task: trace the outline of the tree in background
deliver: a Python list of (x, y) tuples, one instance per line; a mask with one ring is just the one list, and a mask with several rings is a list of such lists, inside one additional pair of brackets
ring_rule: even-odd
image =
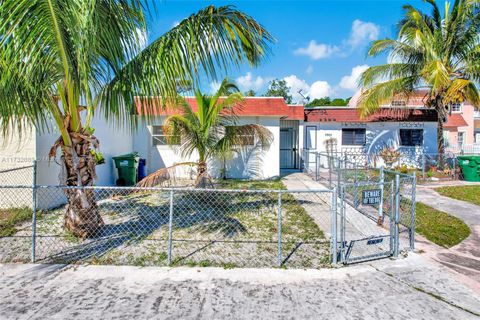
[(264, 96), (271, 97), (282, 97), (286, 100), (284, 101), (288, 104), (291, 104), (293, 99), (289, 92), (291, 88), (289, 87), (288, 86), (285, 80), (284, 80), (275, 79), (271, 81), (268, 89)]
[[(247, 62), (252, 66), (258, 65), (268, 52), (273, 37), (252, 18), (230, 6), (220, 7), (209, 6), (186, 18), (178, 25), (145, 47), (146, 16), (156, 10), (149, 0), (2, 0), (0, 5), (0, 124), (5, 135), (10, 130), (22, 131), (32, 126), (45, 131), (53, 122), (61, 136), (52, 148), (50, 155), (55, 156), (60, 149), (63, 175), (59, 184), (69, 186), (93, 186), (96, 162), (94, 150), (100, 145), (93, 133), (92, 120), (95, 114), (101, 113), (107, 120), (125, 124), (136, 118), (131, 116), (135, 97), (139, 96), (142, 114), (153, 114), (152, 96), (159, 96), (165, 106), (172, 105), (177, 99), (179, 85), (198, 86), (200, 74), (215, 78), (219, 70)], [(75, 236), (86, 237), (94, 235), (104, 223), (96, 205), (93, 189), (65, 189), (67, 200), (64, 224)]]
[(306, 104), (307, 107), (322, 106), (347, 106), (349, 101), (350, 101), (350, 98), (343, 99), (341, 98), (336, 98), (332, 100), (332, 99), (328, 97), (324, 97), (322, 98), (317, 98)]
[(444, 155), (444, 147), (443, 128), (450, 104), (463, 102), (467, 100), (477, 108), (480, 104), (480, 99), (477, 84), (480, 80), (480, 9), (478, 1), (464, 0), (458, 0), (454, 2), (453, 6), (447, 1), (443, 16), (434, 0), (427, 0), (431, 7), (431, 13), (427, 14), (409, 5), (404, 6), (404, 18), (400, 21), (397, 39), (386, 39), (374, 41), (369, 50), (368, 54), (373, 57), (385, 53), (390, 57), (387, 64), (371, 67), (362, 74), (360, 81), (363, 92), (359, 100), (361, 115), (365, 117), (379, 109), (382, 104), (390, 103), (394, 95), (406, 99), (420, 87), (427, 88), (424, 99), (426, 107), (434, 109), (438, 112), (437, 141), (438, 152)]
[[(262, 148), (268, 148), (273, 140), (273, 135), (268, 129), (260, 125), (255, 124), (239, 125), (235, 109), (240, 106), (243, 100), (243, 96), (234, 85), (227, 80), (224, 80), (215, 95), (207, 95), (195, 90), (195, 97), (197, 110), (193, 110), (191, 106), (181, 97), (180, 114), (170, 116), (165, 120), (164, 129), (170, 143), (176, 145), (181, 141), (180, 152), (182, 157), (189, 158), (195, 151), (198, 155), (196, 187), (205, 187), (207, 179), (206, 175), (208, 161), (216, 157), (227, 157), (238, 148), (254, 145), (256, 140)], [(160, 175), (164, 172), (160, 170)]]
[(253, 90), (251, 89), (245, 92), (245, 96), (251, 97), (255, 97), (256, 96), (256, 92)]

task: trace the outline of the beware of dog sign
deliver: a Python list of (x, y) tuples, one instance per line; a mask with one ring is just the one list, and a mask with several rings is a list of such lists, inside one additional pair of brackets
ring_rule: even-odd
[(381, 200), (381, 189), (373, 189), (371, 190), (363, 190), (362, 193), (362, 204), (365, 205), (370, 205), (379, 204)]

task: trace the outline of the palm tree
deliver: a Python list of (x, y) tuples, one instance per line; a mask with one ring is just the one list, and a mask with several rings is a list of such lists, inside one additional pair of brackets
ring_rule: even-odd
[(198, 155), (196, 186), (205, 187), (208, 162), (216, 157), (225, 157), (242, 148), (255, 144), (264, 149), (269, 147), (274, 137), (268, 129), (260, 125), (255, 124), (239, 125), (236, 113), (241, 106), (243, 96), (235, 85), (224, 79), (215, 95), (202, 94), (199, 90), (195, 90), (196, 111), (183, 97), (178, 114), (167, 117), (164, 124), (164, 130), (170, 144), (177, 144), (181, 140), (180, 151), (182, 157), (190, 157), (195, 151)]
[[(119, 123), (135, 123), (132, 111), (135, 97), (161, 96), (166, 106), (175, 99), (179, 85), (197, 86), (201, 74), (214, 79), (220, 70), (246, 62), (255, 67), (268, 53), (270, 44), (273, 40), (270, 34), (252, 18), (230, 6), (218, 7), (210, 6), (188, 17), (167, 33), (145, 46), (146, 17), (157, 10), (150, 0), (0, 0), (0, 122), (5, 135), (12, 130), (22, 131), (32, 126), (46, 131), (53, 123), (61, 136), (49, 152), (52, 157), (60, 149), (64, 175), (59, 184), (69, 186), (92, 186), (95, 178), (95, 150), (99, 143), (93, 134), (92, 121), (95, 114), (102, 114), (107, 120)], [(86, 237), (93, 235), (103, 223), (96, 207), (93, 191), (88, 188), (70, 188), (65, 191), (68, 201), (65, 216), (65, 227), (77, 236)], [(140, 98), (143, 110), (153, 108), (150, 99)], [(153, 114), (145, 110), (144, 114)]]
[(443, 126), (447, 116), (449, 105), (453, 103), (460, 103), (468, 100), (477, 108), (480, 104), (480, 98), (478, 89), (476, 85), (480, 79), (480, 8), (477, 1), (467, 0), (456, 0), (452, 6), (447, 1), (442, 18), (439, 8), (434, 0), (426, 0), (432, 8), (431, 14), (427, 14), (409, 5), (404, 6), (404, 18), (400, 21), (397, 39), (386, 39), (374, 41), (368, 52), (371, 57), (387, 52), (389, 60), (387, 64), (371, 67), (363, 73), (359, 82), (363, 90), (359, 100), (360, 113), (364, 117), (376, 111), (381, 105), (390, 102), (394, 96), (402, 96), (406, 98), (422, 87), (427, 88), (425, 98), (426, 106), (436, 110), (438, 114), (437, 140), (438, 154), (443, 155), (444, 151)]

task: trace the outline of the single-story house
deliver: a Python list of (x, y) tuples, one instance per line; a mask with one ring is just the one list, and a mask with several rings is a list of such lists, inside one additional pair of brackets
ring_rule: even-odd
[[(402, 162), (412, 166), (417, 165), (423, 153), (436, 153), (437, 148), (436, 143), (437, 113), (433, 110), (413, 108), (401, 108), (383, 107), (376, 113), (364, 119), (360, 118), (357, 108), (343, 107), (318, 107), (305, 109), (305, 148), (321, 152), (327, 152), (327, 140), (335, 139), (336, 143), (328, 147), (329, 149), (347, 156), (349, 160), (368, 162), (372, 165), (380, 165), (384, 162), (374, 156), (385, 148), (392, 148), (398, 150), (402, 153)], [(367, 159), (364, 155), (369, 155)]]
[[(436, 153), (436, 112), (422, 108), (396, 107), (384, 107), (376, 114), (366, 119), (360, 119), (356, 107), (342, 107), (332, 108), (324, 107), (306, 108), (301, 105), (287, 105), (282, 97), (246, 97), (236, 112), (241, 124), (261, 124), (270, 130), (274, 139), (269, 149), (265, 151), (259, 150), (255, 144), (235, 154), (234, 158), (223, 161), (216, 161), (210, 165), (212, 176), (220, 176), (220, 171), (230, 178), (268, 178), (280, 175), (281, 170), (298, 170), (302, 168), (302, 149), (324, 151), (324, 140), (336, 137), (338, 150), (377, 152), (385, 146), (390, 146), (415, 155), (421, 152)], [(195, 154), (189, 159), (184, 159), (179, 155), (178, 146), (171, 147), (166, 144), (162, 126), (164, 120), (172, 111), (157, 111), (148, 122), (141, 113), (137, 130), (131, 131), (116, 127), (99, 118), (94, 121), (95, 134), (100, 142), (100, 149), (106, 160), (106, 164), (97, 167), (97, 185), (113, 185), (116, 180), (116, 171), (111, 157), (135, 151), (147, 162), (147, 173), (182, 162), (196, 161)], [(34, 159), (40, 160), (38, 164), (37, 184), (54, 185), (58, 183), (59, 166), (46, 160), (49, 150), (58, 136), (55, 132), (41, 133), (34, 129), (20, 136), (14, 134), (1, 144), (0, 169), (24, 164)], [(194, 108), (194, 99), (187, 98)]]

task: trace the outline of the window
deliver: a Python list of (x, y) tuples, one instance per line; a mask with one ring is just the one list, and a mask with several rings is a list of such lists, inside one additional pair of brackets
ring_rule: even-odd
[(306, 126), (306, 149), (316, 149), (317, 147), (317, 137), (316, 126)]
[(400, 129), (400, 145), (403, 146), (422, 146), (423, 144), (423, 129)]
[(451, 112), (461, 112), (462, 110), (462, 104), (460, 103), (454, 103), (450, 105)]
[(443, 134), (444, 146), (447, 147), (451, 146), (450, 145), (449, 136), (449, 131), (445, 130), (444, 129)]
[(342, 129), (342, 145), (347, 145), (351, 146), (353, 145), (358, 146), (362, 146), (366, 144), (366, 129)]
[(457, 145), (459, 146), (463, 146), (465, 142), (465, 132), (458, 132), (457, 141)]
[[(168, 135), (165, 134), (163, 130), (163, 126), (152, 126), (152, 145), (157, 146), (165, 145), (169, 145), (168, 140)], [(180, 143), (180, 137), (176, 137), (176, 138), (172, 140), (170, 144), (177, 145), (181, 144)]]

